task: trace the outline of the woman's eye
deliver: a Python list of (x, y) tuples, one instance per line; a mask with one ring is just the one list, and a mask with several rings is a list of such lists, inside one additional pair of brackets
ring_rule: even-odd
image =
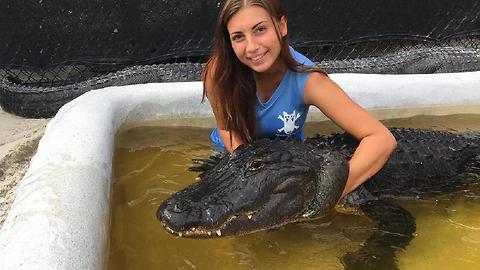
[(263, 167), (264, 164), (263, 163), (261, 160), (255, 160), (251, 161), (248, 167), (248, 170), (253, 171), (257, 170)]
[(237, 41), (241, 39), (241, 35), (235, 35), (231, 37), (232, 42), (233, 41)]
[(256, 30), (256, 32), (260, 32), (258, 33), (263, 32), (267, 29), (264, 27), (258, 27)]

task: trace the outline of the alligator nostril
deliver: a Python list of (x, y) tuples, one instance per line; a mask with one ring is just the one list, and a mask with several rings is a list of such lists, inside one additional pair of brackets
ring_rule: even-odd
[(186, 203), (182, 201), (178, 201), (180, 202), (176, 202), (173, 207), (172, 212), (179, 213), (180, 213), (184, 211), (186, 207)]

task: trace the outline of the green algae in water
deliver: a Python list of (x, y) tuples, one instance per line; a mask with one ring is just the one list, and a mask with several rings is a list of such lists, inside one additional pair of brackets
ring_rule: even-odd
[[(167, 233), (156, 219), (155, 214), (158, 205), (174, 192), (193, 182), (197, 175), (185, 169), (192, 164), (191, 159), (208, 157), (212, 152), (209, 140), (210, 129), (150, 127), (137, 127), (118, 135), (115, 153), (112, 193), (112, 209), (110, 239), (106, 270), (135, 269), (240, 269), (344, 269), (338, 259), (347, 252), (356, 250), (373, 231), (373, 224), (363, 216), (343, 213), (335, 213), (324, 219), (288, 225), (276, 230), (256, 233), (244, 236), (205, 240), (178, 238)], [(480, 184), (474, 184), (469, 191), (460, 191), (428, 200), (399, 202), (415, 216), (417, 225), (416, 236), (407, 248), (397, 252), (398, 266), (402, 269), (480, 269)], [(480, 131), (480, 115), (452, 115), (439, 117), (422, 116), (384, 121), (387, 126), (410, 127), (455, 131)], [(307, 123), (306, 133), (310, 135), (317, 133), (326, 134), (341, 130), (329, 122)]]

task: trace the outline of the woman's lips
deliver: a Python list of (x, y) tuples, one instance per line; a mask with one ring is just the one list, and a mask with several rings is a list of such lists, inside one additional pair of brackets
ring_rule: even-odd
[(265, 57), (265, 56), (268, 52), (268, 51), (264, 53), (263, 54), (252, 57), (246, 57), (254, 64), (260, 64)]

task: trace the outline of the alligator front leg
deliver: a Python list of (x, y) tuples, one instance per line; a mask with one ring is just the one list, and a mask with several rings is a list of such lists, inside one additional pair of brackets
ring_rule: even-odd
[(413, 238), (413, 234), (416, 229), (414, 217), (407, 211), (398, 205), (392, 202), (381, 200), (375, 200), (364, 203), (360, 205), (361, 210), (371, 219), (376, 223), (376, 228), (374, 233), (370, 236), (359, 250), (355, 252), (350, 252), (343, 256), (341, 260), (345, 268), (350, 270), (365, 269), (398, 269), (396, 264), (395, 251), (400, 249), (404, 249), (410, 242)]

